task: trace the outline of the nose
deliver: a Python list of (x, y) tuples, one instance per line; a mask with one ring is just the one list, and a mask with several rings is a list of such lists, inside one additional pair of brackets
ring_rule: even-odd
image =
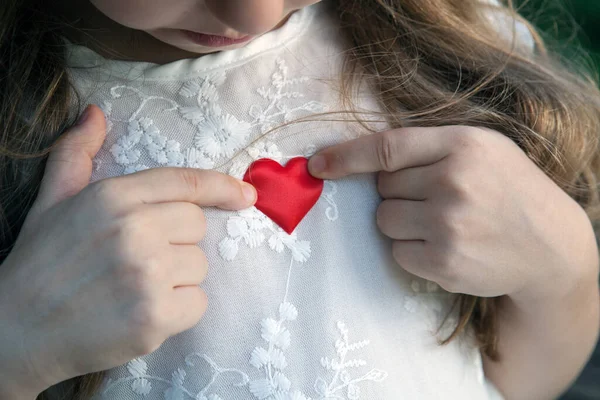
[(220, 21), (239, 32), (252, 35), (266, 32), (276, 26), (284, 16), (285, 0), (205, 0), (207, 7)]

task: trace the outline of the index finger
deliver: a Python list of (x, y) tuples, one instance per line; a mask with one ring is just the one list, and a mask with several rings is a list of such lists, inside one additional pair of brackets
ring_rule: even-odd
[(319, 152), (310, 159), (308, 165), (310, 173), (316, 177), (324, 179), (336, 179), (352, 174), (385, 171), (391, 172), (406, 168), (429, 165), (439, 161), (448, 155), (451, 151), (449, 144), (452, 139), (453, 127), (445, 127), (427, 128), (411, 127), (391, 130), (364, 136), (350, 141), (333, 146)]
[(225, 174), (210, 170), (202, 170), (191, 168), (162, 167), (146, 170), (115, 178), (113, 184), (123, 188), (118, 193), (123, 193), (122, 200), (131, 205), (142, 203), (189, 202), (203, 207), (214, 206), (229, 210), (238, 210), (252, 206), (256, 200), (256, 191), (253, 186)]

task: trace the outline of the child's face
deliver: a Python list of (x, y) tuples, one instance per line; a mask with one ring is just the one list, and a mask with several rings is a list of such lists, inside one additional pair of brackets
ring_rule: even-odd
[(114, 21), (124, 26), (146, 32), (161, 41), (189, 52), (206, 53), (244, 46), (253, 38), (278, 26), (292, 12), (321, 0), (91, 0), (97, 9)]

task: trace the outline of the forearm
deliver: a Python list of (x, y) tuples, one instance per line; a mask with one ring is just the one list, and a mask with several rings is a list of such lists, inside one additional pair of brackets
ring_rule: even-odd
[(501, 358), (499, 362), (491, 361), (484, 356), (484, 367), (486, 375), (504, 395), (507, 400), (520, 399), (532, 400), (553, 399), (563, 392), (578, 375), (588, 359), (595, 345), (598, 335), (600, 320), (599, 311), (600, 307), (597, 267), (592, 268), (588, 276), (582, 276), (577, 284), (563, 294), (561, 282), (556, 282), (556, 294), (535, 299), (506, 296), (498, 300), (499, 309), (498, 322), (499, 349)]

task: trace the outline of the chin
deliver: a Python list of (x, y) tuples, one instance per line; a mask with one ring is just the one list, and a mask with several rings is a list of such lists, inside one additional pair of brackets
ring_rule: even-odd
[(230, 45), (229, 46), (217, 47), (202, 46), (182, 38), (174, 32), (146, 32), (156, 39), (172, 47), (191, 53), (200, 55), (241, 48), (246, 46), (253, 41), (251, 40), (247, 42)]

